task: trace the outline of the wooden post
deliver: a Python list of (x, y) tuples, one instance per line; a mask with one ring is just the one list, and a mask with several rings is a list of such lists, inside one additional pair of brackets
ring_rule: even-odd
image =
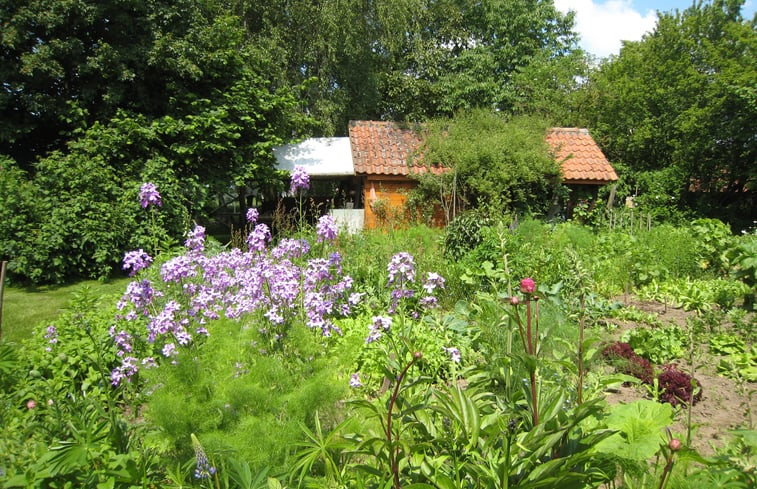
[(2, 340), (2, 335), (3, 305), (5, 276), (6, 272), (7, 261), (2, 261), (0, 264), (0, 344)]

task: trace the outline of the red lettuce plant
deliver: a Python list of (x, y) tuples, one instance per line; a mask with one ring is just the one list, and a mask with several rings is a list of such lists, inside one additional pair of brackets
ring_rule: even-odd
[(645, 384), (652, 385), (654, 377), (654, 370), (650, 362), (646, 359), (636, 354), (628, 343), (620, 342), (616, 342), (604, 348), (603, 354), (612, 364), (617, 370), (625, 374), (633, 376), (639, 379)]
[(688, 374), (680, 371), (673, 365), (664, 365), (662, 371), (658, 377), (658, 384), (661, 392), (660, 397), (664, 402), (669, 402), (672, 406), (676, 406), (680, 404), (688, 404), (691, 399), (693, 405), (702, 399), (702, 390), (700, 384)]

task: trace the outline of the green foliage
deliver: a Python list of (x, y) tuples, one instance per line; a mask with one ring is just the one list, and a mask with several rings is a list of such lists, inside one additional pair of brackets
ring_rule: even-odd
[(700, 259), (700, 267), (705, 270), (711, 270), (714, 274), (719, 275), (727, 271), (723, 255), (724, 251), (728, 249), (734, 238), (729, 227), (721, 221), (714, 219), (698, 219), (693, 221), (691, 227), (697, 242), (697, 249)]
[(621, 341), (626, 342), (630, 345), (637, 354), (657, 364), (661, 364), (668, 363), (673, 360), (682, 358), (686, 354), (688, 346), (688, 336), (686, 332), (673, 324), (659, 328), (637, 328), (629, 330), (622, 335)]
[(112, 298), (99, 299), (83, 288), (72, 300), (69, 308), (50, 326), (37, 328), (36, 335), (20, 347), (2, 346), (4, 353), (18, 347), (15, 359), (3, 356), (13, 366), (5, 372), (0, 399), (0, 419), (5, 436), (0, 440), (1, 464), (5, 472), (0, 476), (3, 487), (125, 487), (151, 480), (158, 469), (152, 454), (144, 448), (133, 426), (128, 425), (116, 406), (130, 400), (115, 392), (110, 383), (110, 371), (118, 362), (115, 346), (108, 332), (114, 309), (103, 304), (112, 302)]
[(752, 289), (744, 293), (744, 307), (749, 310), (754, 306), (757, 283), (757, 235), (748, 235), (742, 237), (731, 247), (726, 250), (724, 254), (730, 265), (731, 276), (741, 281)]
[(446, 226), (444, 240), (444, 253), (447, 258), (454, 260), (459, 259), (481, 244), (483, 240), (483, 228), (491, 224), (491, 220), (486, 213), (474, 209), (458, 215)]
[(638, 400), (625, 404), (620, 404), (613, 407), (605, 421), (608, 428), (617, 432), (597, 445), (596, 450), (601, 453), (613, 454), (619, 457), (641, 462), (646, 461), (657, 453), (661, 445), (666, 441), (664, 429), (672, 423), (673, 413), (672, 407), (668, 404), (663, 404), (649, 400)]
[(625, 43), (619, 55), (608, 60), (590, 75), (584, 94), (586, 98), (582, 108), (586, 125), (592, 127), (607, 157), (624, 170), (629, 194), (639, 195), (637, 201), (644, 212), (653, 211), (665, 218), (693, 211), (709, 217), (717, 217), (740, 228), (748, 226), (747, 217), (755, 206), (752, 191), (756, 143), (750, 136), (757, 117), (757, 105), (752, 83), (757, 69), (753, 54), (757, 41), (757, 36), (752, 19), (744, 19), (740, 13), (742, 2), (717, 1), (697, 3), (683, 11), (659, 12), (655, 29), (640, 41)]
[(290, 448), (302, 439), (301, 425), (312, 426), (312, 413), (317, 411), (332, 420), (335, 415), (336, 403), (345, 393), (346, 383), (340, 375), (341, 369), (335, 358), (325, 357), (322, 344), (302, 325), (290, 333), (286, 350), (278, 353), (266, 349), (266, 341), (253, 325), (228, 320), (214, 326), (213, 333), (203, 345), (181, 354), (173, 365), (167, 364), (145, 373), (148, 380), (146, 388), (151, 394), (146, 405), (145, 415), (158, 430), (153, 435), (154, 439), (167, 449), (166, 455), (186, 460), (190, 454), (189, 434), (197, 432), (209, 454), (233, 453), (234, 457), (249, 462), (254, 472), (268, 467), (283, 467)]
[(441, 175), (426, 175), (425, 180), (435, 180), (439, 189), (446, 189), (444, 194), (436, 193), (442, 204), (448, 199), (460, 199), (465, 205), (481, 208), (496, 214), (508, 210), (524, 213), (545, 214), (558, 181), (559, 168), (549, 154), (544, 138), (546, 124), (529, 117), (515, 117), (509, 120), (500, 114), (483, 109), (459, 112), (453, 119), (438, 119), (427, 125), (425, 137), (426, 145), (420, 158), (412, 163), (422, 165), (444, 165), (452, 170)]

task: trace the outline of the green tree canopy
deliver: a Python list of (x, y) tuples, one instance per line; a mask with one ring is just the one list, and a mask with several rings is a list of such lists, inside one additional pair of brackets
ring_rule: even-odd
[(645, 199), (655, 199), (668, 205), (673, 202), (706, 214), (734, 222), (754, 215), (754, 196), (757, 173), (757, 139), (754, 134), (757, 123), (757, 35), (755, 20), (744, 20), (739, 13), (743, 0), (716, 0), (711, 3), (698, 2), (684, 12), (660, 13), (656, 29), (638, 42), (626, 42), (619, 55), (610, 59), (591, 75), (582, 109), (609, 159), (624, 168), (632, 186), (637, 186)]

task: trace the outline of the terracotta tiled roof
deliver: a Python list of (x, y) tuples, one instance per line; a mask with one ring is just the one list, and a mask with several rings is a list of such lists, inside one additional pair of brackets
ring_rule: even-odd
[(547, 133), (546, 140), (552, 150), (556, 160), (562, 167), (564, 183), (601, 183), (618, 180), (618, 176), (600, 149), (587, 130), (582, 128), (552, 128)]
[[(351, 121), (349, 127), (349, 135), (356, 174), (383, 175), (404, 175), (427, 172), (426, 166), (420, 165), (412, 167), (408, 165), (409, 156), (420, 147), (422, 141), (418, 133), (407, 126), (393, 122), (381, 121)], [(557, 162), (561, 164), (565, 183), (594, 183), (599, 184), (617, 180), (616, 173), (586, 129), (578, 128), (552, 128), (547, 132), (546, 140), (552, 150)], [(432, 172), (441, 173), (446, 169), (439, 167), (432, 167)]]
[[(428, 169), (422, 165), (411, 166), (408, 164), (410, 155), (420, 147), (422, 141), (417, 132), (406, 125), (402, 125), (395, 122), (379, 121), (351, 121), (349, 125), (349, 136), (352, 149), (353, 161), (356, 174), (385, 175), (407, 175), (411, 173), (425, 173)], [(438, 167), (432, 167), (432, 173), (441, 173), (445, 169)]]

